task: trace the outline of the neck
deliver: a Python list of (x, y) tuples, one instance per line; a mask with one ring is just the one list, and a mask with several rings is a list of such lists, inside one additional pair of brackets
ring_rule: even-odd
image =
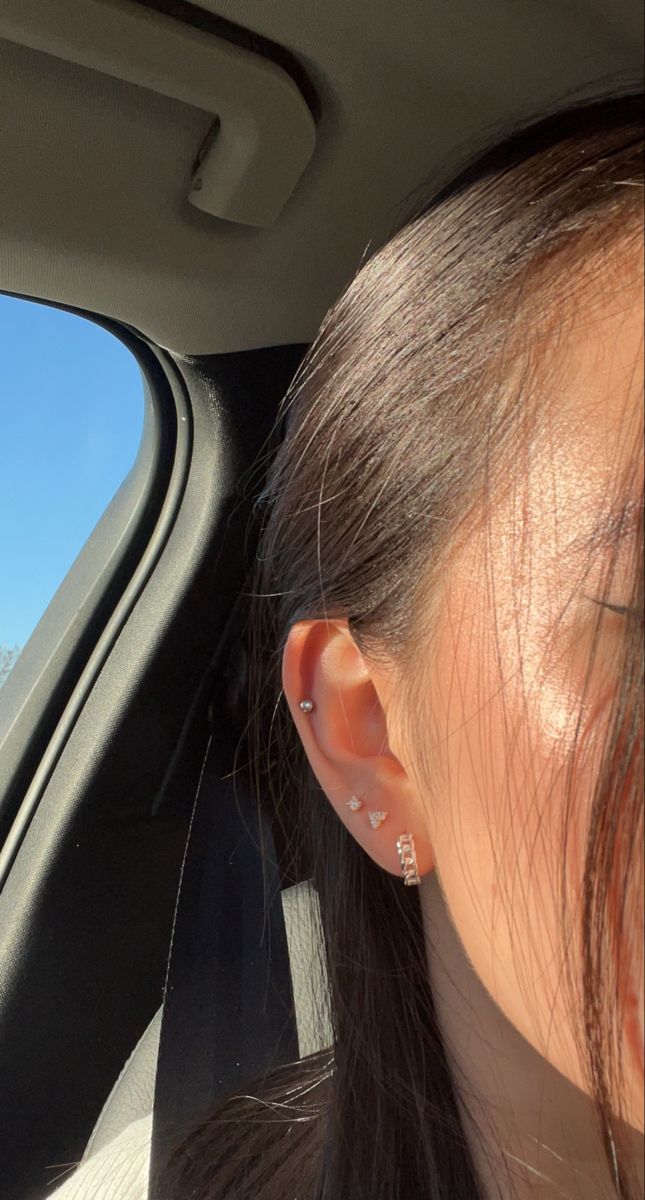
[[(475, 974), (452, 922), (435, 869), (420, 889), (428, 949), (429, 969), (439, 1025), (446, 1046), (465, 1127), (486, 1200), (614, 1200), (617, 1194), (602, 1148), (591, 1098), (571, 1083), (526, 1041), (502, 1012)], [(620, 1130), (633, 1161), (635, 1197), (643, 1194), (643, 1134), (629, 1127)]]

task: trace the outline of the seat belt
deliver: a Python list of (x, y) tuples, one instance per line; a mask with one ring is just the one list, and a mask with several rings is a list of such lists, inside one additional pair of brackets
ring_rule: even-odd
[(230, 748), (212, 727), (193, 812), (180, 884), (165, 991), (154, 1103), (149, 1200), (155, 1200), (155, 1183), (173, 1144), (183, 1137), (221, 1101), (238, 1091), (245, 1092), (275, 1066), (298, 1058), (298, 1039), (280, 882), (270, 821), (257, 803), (248, 786), (230, 777)]
[[(173, 1146), (228, 1096), (248, 1089), (274, 1067), (298, 1058), (298, 1038), (277, 858), (269, 815), (244, 781), (231, 779), (234, 749), (244, 722), (244, 590), (248, 546), (242, 533), (251, 514), (252, 497), (243, 479), (260, 452), (273, 425), (278, 403), (302, 360), (304, 344), (183, 360), (179, 364), (194, 402), (207, 403), (223, 414), (221, 456), (215, 467), (223, 475), (221, 540), (217, 570), (222, 573), (222, 597), (231, 596), (230, 609), (216, 615), (227, 622), (206, 675), (203, 707), (201, 691), (187, 722), (207, 707), (207, 689), (211, 687), (207, 740), (179, 885), (165, 987), (153, 1117), (149, 1200), (155, 1200), (155, 1183)], [(234, 497), (232, 516), (225, 506)]]

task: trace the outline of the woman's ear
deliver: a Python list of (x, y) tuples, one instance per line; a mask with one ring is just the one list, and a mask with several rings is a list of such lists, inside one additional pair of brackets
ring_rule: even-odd
[(390, 873), (402, 875), (397, 841), (402, 834), (413, 834), (418, 874), (427, 874), (434, 865), (425, 809), (406, 770), (391, 749), (388, 727), (388, 707), (392, 723), (392, 680), (384, 671), (369, 663), (358, 648), (344, 620), (300, 621), (291, 627), (283, 653), (282, 674), (284, 693), (314, 774), (340, 819), (375, 862)]

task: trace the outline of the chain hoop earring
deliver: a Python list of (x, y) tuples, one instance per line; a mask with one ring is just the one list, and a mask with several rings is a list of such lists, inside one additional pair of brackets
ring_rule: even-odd
[(413, 835), (408, 833), (402, 833), (397, 840), (396, 844), (399, 855), (401, 869), (403, 876), (403, 881), (406, 886), (420, 885), (421, 881), (418, 871)]

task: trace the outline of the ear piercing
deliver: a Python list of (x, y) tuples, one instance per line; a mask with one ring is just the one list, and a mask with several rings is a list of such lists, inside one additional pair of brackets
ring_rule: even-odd
[[(371, 827), (376, 831), (387, 817), (389, 813), (382, 811), (374, 811), (368, 810), (368, 817)], [(357, 812), (363, 807), (364, 802), (354, 795), (349, 800), (345, 802), (350, 811)]]
[(421, 881), (418, 871), (413, 836), (407, 832), (401, 834), (396, 842), (403, 877), (403, 881), (406, 886), (419, 885)]
[[(396, 843), (404, 885), (408, 886), (419, 885), (421, 881), (418, 871), (413, 835), (404, 831), (398, 838)], [(377, 831), (390, 814), (384, 811), (367, 810), (370, 827)], [(365, 804), (359, 797), (352, 795), (350, 799), (345, 802), (351, 812), (359, 812)], [(304, 699), (299, 702), (299, 709), (306, 714), (310, 714), (314, 708), (314, 702), (310, 699)]]
[[(374, 811), (368, 810), (368, 817), (370, 824), (373, 829), (377, 830), (387, 817), (389, 813), (381, 811)], [(350, 811), (357, 812), (363, 807), (364, 802), (353, 794), (350, 799), (345, 802)]]
[[(421, 881), (418, 871), (417, 861), (413, 835), (407, 832), (403, 832), (396, 841), (403, 881), (406, 886), (420, 885)], [(368, 810), (368, 818), (372, 829), (377, 830), (390, 814), (386, 812)], [(358, 812), (363, 806), (363, 801), (354, 795), (345, 803), (351, 812)]]
[(364, 802), (354, 795), (346, 802), (347, 807), (353, 812), (359, 811), (363, 806)]

